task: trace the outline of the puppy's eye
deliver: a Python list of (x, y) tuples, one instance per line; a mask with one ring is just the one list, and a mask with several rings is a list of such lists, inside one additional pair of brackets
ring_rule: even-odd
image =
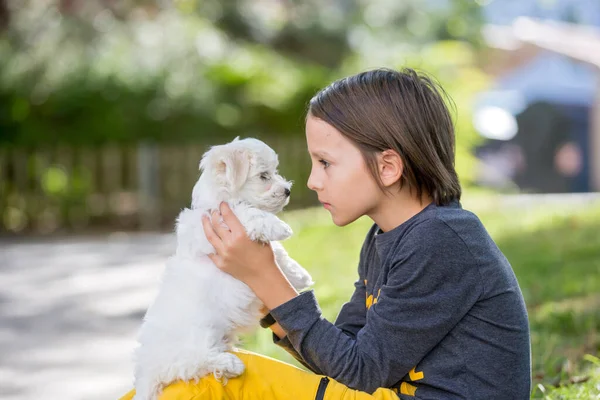
[(268, 173), (266, 172), (262, 173), (260, 175), (261, 180), (266, 181), (270, 180), (270, 177)]

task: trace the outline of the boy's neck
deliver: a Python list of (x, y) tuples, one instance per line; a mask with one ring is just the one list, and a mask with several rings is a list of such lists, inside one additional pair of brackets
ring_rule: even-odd
[(381, 200), (378, 206), (371, 211), (368, 215), (378, 226), (383, 232), (387, 232), (397, 227), (420, 212), (432, 202), (432, 198), (424, 191), (419, 199), (414, 191), (409, 191), (406, 187), (393, 194), (386, 195), (382, 194)]

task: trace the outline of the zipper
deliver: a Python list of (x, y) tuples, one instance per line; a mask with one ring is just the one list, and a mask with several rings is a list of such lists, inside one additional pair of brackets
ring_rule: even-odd
[(329, 382), (329, 378), (327, 377), (323, 377), (320, 381), (319, 386), (318, 386), (316, 395), (315, 400), (324, 400), (325, 393)]

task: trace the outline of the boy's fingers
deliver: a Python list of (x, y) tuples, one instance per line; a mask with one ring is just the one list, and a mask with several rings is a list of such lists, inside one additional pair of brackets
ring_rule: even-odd
[(228, 226), (224, 224), (224, 219), (221, 218), (221, 216), (218, 211), (214, 210), (211, 214), (211, 223), (214, 230), (217, 234), (222, 240), (226, 238), (231, 233)]
[(215, 231), (212, 225), (208, 216), (202, 216), (202, 223), (205, 235), (210, 244), (214, 247), (217, 253), (222, 253), (223, 247), (222, 241), (218, 235)]
[(241, 223), (237, 217), (232, 211), (228, 204), (226, 202), (222, 202), (220, 206), (220, 211), (224, 221), (229, 228), (232, 233), (238, 233), (240, 232), (245, 233), (245, 230)]

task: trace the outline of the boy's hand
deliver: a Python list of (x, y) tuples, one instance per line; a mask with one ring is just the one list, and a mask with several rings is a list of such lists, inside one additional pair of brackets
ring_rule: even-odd
[(220, 208), (221, 213), (214, 211), (210, 219), (203, 216), (203, 227), (207, 239), (215, 249), (215, 254), (208, 254), (217, 267), (247, 284), (258, 277), (268, 274), (276, 273), (278, 269), (273, 252), (269, 244), (258, 243), (251, 240), (239, 220), (227, 205), (223, 203)]
[[(203, 217), (203, 227), (207, 239), (215, 249), (215, 254), (209, 254), (210, 258), (218, 268), (245, 283), (250, 287), (269, 310), (278, 306), (298, 295), (296, 291), (289, 282), (277, 265), (273, 251), (269, 243), (264, 244), (252, 241), (247, 235), (244, 227), (226, 203), (221, 203), (220, 212), (213, 212), (211, 218)], [(221, 222), (221, 216), (224, 223)]]

